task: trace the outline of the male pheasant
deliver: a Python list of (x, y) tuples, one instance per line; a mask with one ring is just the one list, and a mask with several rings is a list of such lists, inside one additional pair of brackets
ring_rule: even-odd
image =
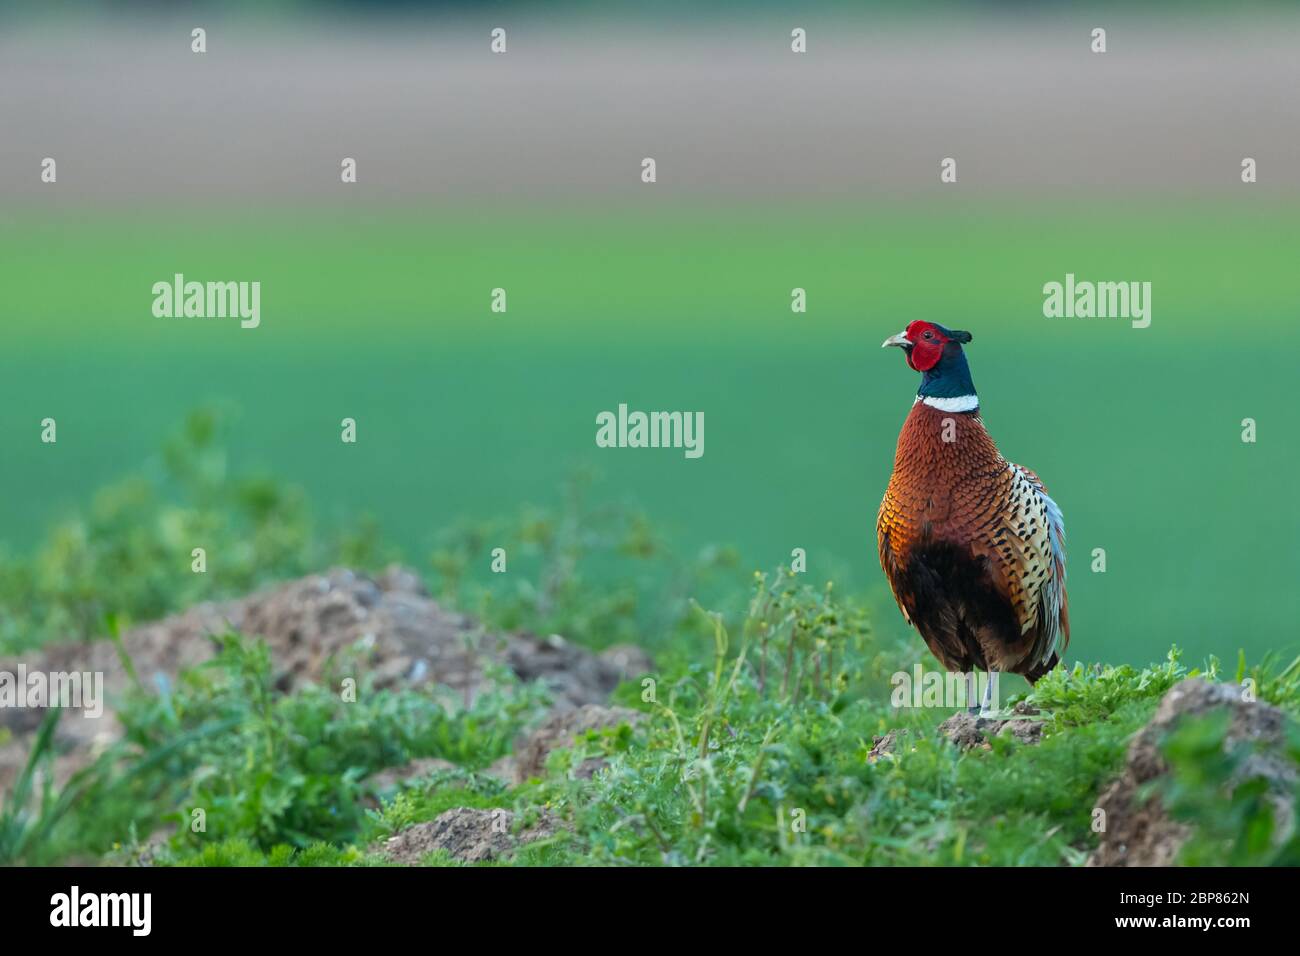
[(904, 618), (918, 630), (933, 654), (947, 670), (974, 676), (977, 670), (1018, 673), (1033, 683), (1059, 663), (1069, 642), (1063, 516), (1036, 474), (1003, 458), (986, 430), (962, 345), (971, 341), (971, 334), (916, 320), (881, 346), (903, 348), (909, 367), (923, 374), (917, 397), (898, 438), (894, 468), (880, 508), (877, 527), (880, 561)]

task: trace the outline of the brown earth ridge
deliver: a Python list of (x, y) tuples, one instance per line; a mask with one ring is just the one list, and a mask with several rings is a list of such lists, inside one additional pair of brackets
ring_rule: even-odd
[[(143, 685), (150, 688), (214, 657), (220, 636), (233, 630), (265, 640), (273, 662), (277, 690), (288, 693), (305, 682), (320, 683), (332, 676), (370, 674), (378, 688), (444, 685), (469, 703), (485, 685), (487, 665), (505, 665), (520, 681), (542, 681), (554, 697), (556, 714), (602, 704), (622, 679), (649, 671), (652, 662), (638, 647), (612, 647), (599, 655), (556, 636), (492, 632), (468, 616), (444, 609), (429, 596), (415, 572), (393, 566), (375, 577), (339, 568), (262, 590), (245, 598), (201, 604), (157, 622), (136, 627), (123, 635), (121, 643)], [(89, 718), (73, 710), (58, 723), (55, 780), (60, 784), (122, 734), (114, 709), (132, 682), (112, 641), (53, 644), (33, 653), (0, 660), (0, 671), (17, 672), (20, 664), (30, 672), (102, 672), (106, 704), (101, 718)], [(0, 709), (0, 793), (7, 792), (24, 765), (44, 709)], [(528, 743), (528, 765), (536, 769), (539, 751), (550, 749), (543, 743)], [(581, 711), (589, 726), (600, 726), (599, 712)], [(554, 746), (555, 730), (545, 731)]]

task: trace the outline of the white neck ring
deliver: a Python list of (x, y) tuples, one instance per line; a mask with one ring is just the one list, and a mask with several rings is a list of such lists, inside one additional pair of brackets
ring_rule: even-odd
[(916, 400), (944, 412), (967, 412), (979, 409), (979, 402), (976, 394), (945, 398), (941, 397), (923, 396), (918, 395)]

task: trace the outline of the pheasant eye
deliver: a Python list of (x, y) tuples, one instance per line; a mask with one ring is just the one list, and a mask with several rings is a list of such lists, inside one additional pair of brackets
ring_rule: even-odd
[(924, 334), (924, 338), (928, 340), (933, 340), (933, 333), (927, 330)]

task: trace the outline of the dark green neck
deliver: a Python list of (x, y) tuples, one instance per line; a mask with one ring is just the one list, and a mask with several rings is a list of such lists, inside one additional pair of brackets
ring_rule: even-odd
[(969, 368), (963, 349), (959, 344), (950, 342), (945, 347), (940, 361), (932, 368), (922, 373), (922, 382), (917, 394), (922, 397), (953, 398), (976, 394)]

